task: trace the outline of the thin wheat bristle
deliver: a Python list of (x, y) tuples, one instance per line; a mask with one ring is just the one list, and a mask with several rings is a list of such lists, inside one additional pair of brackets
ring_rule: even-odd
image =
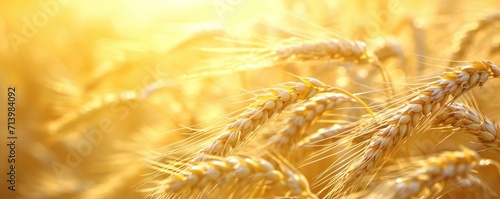
[[(329, 194), (337, 195), (343, 195), (364, 187), (366, 185), (357, 182), (364, 176), (374, 172), (377, 168), (381, 167), (385, 160), (401, 145), (405, 142), (417, 131), (421, 131), (427, 127), (425, 125), (432, 121), (436, 115), (441, 109), (445, 108), (450, 96), (455, 98), (476, 86), (481, 86), (491, 77), (498, 77), (500, 74), (499, 68), (488, 61), (475, 61), (466, 66), (456, 67), (453, 72), (448, 72), (442, 75), (439, 80), (432, 83), (426, 88), (420, 91), (419, 94), (412, 99), (388, 120), (383, 122), (387, 127), (377, 131), (373, 136), (359, 159), (353, 164), (348, 167), (345, 173), (340, 174), (340, 183), (336, 182)], [(346, 187), (350, 184), (356, 184), (356, 186)]]

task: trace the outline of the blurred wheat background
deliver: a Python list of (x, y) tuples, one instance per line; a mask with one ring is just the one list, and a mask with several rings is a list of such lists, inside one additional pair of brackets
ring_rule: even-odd
[[(170, 0), (120, 1), (22, 0), (2, 2), (0, 8), (0, 122), (7, 124), (7, 87), (16, 87), (16, 133), (18, 137), (16, 152), (16, 192), (8, 191), (6, 126), (1, 129), (0, 198), (103, 198), (378, 198), (413, 198), (396, 190), (401, 182), (416, 174), (419, 181), (431, 165), (456, 165), (455, 175), (431, 182), (428, 175), (419, 186), (429, 186), (414, 196), (420, 198), (500, 198), (500, 169), (493, 165), (499, 160), (500, 134), (495, 122), (499, 121), (500, 79), (493, 78), (457, 96), (452, 94), (414, 124), (415, 132), (399, 139), (397, 148), (382, 156), (384, 160), (358, 179), (348, 179), (355, 168), (370, 164), (356, 164), (376, 141), (378, 130), (394, 124), (388, 122), (420, 92), (447, 71), (472, 71), (454, 66), (470, 65), (496, 78), (495, 71), (473, 61), (489, 60), (493, 64), (500, 64), (500, 2), (492, 0), (477, 1), (455, 0), (420, 1), (400, 0), (354, 1), (256, 0)], [(444, 75), (443, 82), (475, 77)], [(238, 173), (246, 164), (254, 174)], [(218, 165), (227, 169), (223, 172), (206, 169)], [(239, 133), (230, 138), (221, 136), (226, 131)], [(398, 116), (398, 126), (407, 117)], [(328, 44), (337, 45), (335, 50), (327, 49)], [(422, 106), (413, 104), (414, 113)], [(470, 85), (471, 80), (457, 86)], [(330, 134), (317, 134), (329, 130)], [(283, 82), (295, 82), (292, 86)]]

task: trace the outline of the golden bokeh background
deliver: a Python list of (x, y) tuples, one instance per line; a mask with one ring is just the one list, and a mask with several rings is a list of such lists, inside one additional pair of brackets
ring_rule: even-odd
[[(366, 42), (369, 48), (375, 49), (386, 41), (394, 41), (400, 47), (402, 59), (391, 59), (386, 62), (387, 70), (391, 76), (397, 92), (405, 92), (408, 84), (419, 77), (440, 72), (456, 50), (454, 46), (456, 34), (467, 25), (490, 13), (499, 12), (500, 2), (493, 0), (476, 1), (458, 0), (417, 1), (405, 0), (352, 1), (258, 0), (115, 0), (105, 1), (45, 0), (9, 0), (0, 2), (0, 120), (2, 128), (0, 132), (0, 198), (144, 198), (145, 194), (137, 191), (139, 184), (151, 170), (144, 159), (151, 150), (166, 151), (162, 147), (186, 137), (183, 133), (171, 133), (171, 130), (201, 124), (195, 128), (210, 128), (209, 122), (241, 108), (249, 97), (245, 92), (295, 79), (291, 74), (313, 77), (356, 93), (385, 89), (377, 69), (358, 69), (333, 62), (323, 63), (292, 63), (259, 69), (227, 72), (222, 68), (227, 62), (220, 61), (235, 56), (237, 49), (249, 49), (251, 45), (223, 40), (219, 38), (235, 38), (272, 45), (290, 36), (290, 32), (280, 32), (294, 27), (297, 36), (337, 36)], [(16, 193), (8, 191), (7, 158), (7, 87), (16, 87)], [(489, 50), (500, 43), (500, 23), (495, 24), (478, 34), (463, 59), (468, 60), (484, 58), (500, 65), (500, 53)], [(499, 121), (498, 109), (500, 80), (494, 80), (479, 90), (475, 97), (483, 113), (495, 121)], [(492, 169), (490, 187), (500, 187), (498, 174)], [(382, 99), (382, 92), (364, 95), (364, 99)], [(500, 160), (497, 154), (485, 153), (485, 157)], [(445, 142), (437, 151), (449, 149)]]

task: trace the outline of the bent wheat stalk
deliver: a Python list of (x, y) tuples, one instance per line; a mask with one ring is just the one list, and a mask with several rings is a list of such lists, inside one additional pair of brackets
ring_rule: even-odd
[[(396, 151), (399, 146), (405, 142), (416, 132), (422, 132), (441, 110), (446, 107), (450, 96), (455, 99), (460, 95), (477, 86), (481, 86), (491, 77), (500, 77), (500, 68), (488, 61), (484, 60), (471, 62), (470, 65), (456, 67), (453, 71), (444, 73), (438, 80), (430, 84), (404, 106), (388, 120), (384, 121), (382, 125), (387, 127), (376, 131), (369, 143), (359, 157), (356, 156), (354, 161), (346, 167), (347, 171), (336, 175), (339, 177), (330, 180), (330, 185), (334, 188), (329, 192), (328, 196), (338, 196), (350, 193), (366, 186), (366, 184), (359, 183), (359, 179), (377, 171), (387, 159)], [(354, 185), (348, 187), (347, 185)]]

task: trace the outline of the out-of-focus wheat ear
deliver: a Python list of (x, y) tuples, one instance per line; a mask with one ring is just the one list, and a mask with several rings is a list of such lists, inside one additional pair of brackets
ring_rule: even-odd
[(439, 79), (431, 83), (425, 88), (419, 91), (408, 103), (404, 105), (395, 113), (388, 113), (391, 117), (381, 125), (387, 127), (376, 130), (368, 145), (365, 147), (364, 152), (356, 156), (354, 161), (345, 167), (347, 171), (337, 174), (334, 178), (330, 180), (329, 186), (333, 187), (329, 192), (328, 196), (334, 197), (349, 194), (365, 187), (367, 184), (359, 181), (360, 179), (377, 171), (390, 156), (404, 143), (414, 134), (425, 131), (433, 121), (438, 113), (447, 106), (449, 98), (455, 99), (469, 90), (477, 86), (481, 86), (485, 83), (492, 77), (499, 77), (500, 73), (500, 68), (488, 61), (485, 60), (481, 61), (473, 61), (469, 65), (457, 67), (452, 71), (444, 73)]
[(404, 59), (404, 52), (403, 48), (399, 42), (396, 38), (389, 38), (385, 39), (380, 39), (374, 48), (373, 52), (376, 57), (381, 61), (383, 62), (391, 58), (397, 58), (401, 60)]
[(491, 50), (490, 48), (489, 55), (492, 56), (493, 56), (500, 52), (500, 35), (496, 35), (493, 40)]
[(352, 41), (340, 39), (332, 39), (327, 41), (300, 41), (296, 44), (279, 46), (271, 50), (270, 56), (276, 61), (298, 61), (321, 60), (339, 60), (344, 62), (365, 63), (372, 62), (373, 56), (367, 48), (365, 43), (361, 41)]
[(463, 131), (474, 134), (477, 137), (478, 141), (489, 149), (488, 151), (494, 152), (500, 152), (500, 126), (486, 117), (480, 112), (472, 107), (461, 103), (455, 102), (449, 105), (440, 115), (439, 114), (436, 118), (433, 125), (439, 126), (446, 125), (450, 125), (454, 127), (457, 127), (459, 131)]
[[(376, 55), (367, 47), (366, 43), (362, 41), (342, 39), (321, 39), (311, 40), (294, 38), (290, 38), (271, 44), (258, 44), (260, 48), (252, 48), (251, 51), (243, 49), (241, 51), (247, 51), (247, 53), (236, 58), (232, 57), (224, 60), (217, 60), (215, 62), (221, 71), (242, 71), (275, 66), (279, 64), (294, 62), (321, 61), (332, 61), (345, 62), (359, 64), (369, 64), (375, 67), (380, 71), (382, 79), (386, 82), (388, 92), (393, 91), (390, 86), (391, 80), (389, 75), (385, 68), (378, 60)], [(206, 74), (213, 74), (217, 72), (209, 72)], [(199, 76), (199, 72), (192, 75)], [(225, 63), (224, 66), (220, 66), (220, 63)], [(228, 51), (235, 51), (235, 49), (231, 49)], [(213, 66), (211, 70), (213, 71)], [(221, 51), (222, 49), (217, 50)]]
[(455, 183), (448, 186), (444, 188), (446, 192), (447, 190), (446, 196), (449, 196), (451, 198), (481, 198), (483, 199), (498, 198), (497, 194), (490, 186), (486, 181), (478, 177), (470, 175), (459, 180)]
[(102, 97), (96, 98), (86, 103), (80, 108), (76, 111), (67, 114), (55, 121), (48, 125), (48, 129), (51, 133), (56, 134), (62, 134), (66, 133), (70, 131), (84, 121), (88, 121), (91, 118), (107, 110), (107, 108), (118, 105), (125, 106), (137, 106), (138, 103), (144, 99), (135, 91), (129, 91), (127, 92), (117, 93), (113, 93), (107, 94)]
[[(160, 182), (157, 187), (153, 188), (152, 196), (168, 196), (168, 198), (176, 198), (176, 196), (191, 197), (196, 197), (207, 194), (216, 194), (219, 192), (231, 192), (231, 194), (240, 195), (242, 190), (249, 193), (253, 192), (246, 189), (239, 189), (248, 186), (253, 186), (255, 189), (264, 187), (264, 190), (270, 192), (283, 196), (296, 196), (314, 198), (316, 197), (309, 189), (307, 181), (304, 177), (287, 169), (275, 168), (272, 163), (260, 158), (252, 157), (230, 156), (217, 160), (206, 161), (194, 164), (182, 172)], [(234, 190), (228, 190), (226, 186), (233, 186), (236, 185)]]
[(254, 102), (249, 106), (246, 109), (243, 113), (238, 116), (236, 120), (228, 125), (225, 131), (220, 134), (197, 153), (195, 155), (191, 162), (197, 162), (205, 160), (207, 156), (220, 156), (224, 157), (229, 155), (243, 145), (247, 143), (249, 139), (253, 138), (257, 131), (268, 122), (271, 118), (280, 113), (286, 108), (296, 103), (310, 98), (314, 96), (318, 93), (325, 92), (332, 87), (316, 79), (304, 77), (300, 77), (301, 82), (289, 82), (280, 84), (279, 87), (266, 89), (264, 94), (257, 95)]
[(391, 58), (397, 58), (399, 65), (404, 66), (406, 65), (406, 61), (403, 48), (396, 38), (388, 38), (379, 41), (374, 48), (373, 53), (376, 58), (373, 63), (381, 72), (382, 77), (388, 87), (387, 91), (391, 92), (389, 96), (396, 94), (394, 88), (392, 85), (391, 73), (390, 75), (385, 67), (381, 63)]
[(172, 80), (162, 80), (150, 84), (139, 90), (132, 90), (116, 93), (108, 93), (87, 102), (76, 111), (65, 114), (64, 116), (48, 125), (48, 129), (51, 133), (58, 134), (62, 134), (66, 133), (79, 125), (80, 122), (87, 121), (91, 118), (105, 111), (110, 111), (106, 108), (112, 108), (124, 106), (124, 107), (135, 108), (140, 103), (146, 100), (157, 91), (161, 89), (172, 91), (177, 85)]
[(500, 20), (500, 12), (491, 13), (476, 21), (468, 24), (463, 27), (456, 33), (455, 33), (453, 45), (452, 47), (453, 53), (451, 57), (452, 62), (448, 65), (452, 66), (455, 65), (455, 61), (462, 60), (466, 58), (467, 51), (470, 49), (475, 37), (479, 32), (492, 26), (498, 21)]
[(443, 187), (450, 184), (455, 185), (461, 180), (470, 176), (473, 172), (476, 165), (479, 165), (481, 158), (475, 151), (462, 147), (461, 151), (448, 151), (421, 161), (413, 163), (419, 165), (415, 168), (411, 168), (410, 170), (403, 168), (397, 173), (402, 174), (396, 178), (387, 180), (374, 188), (373, 192), (363, 198), (399, 198), (404, 199), (433, 197), (437, 197), (443, 191)]
[[(347, 62), (365, 64), (370, 64), (380, 70), (381, 75), (383, 79), (389, 86), (392, 82), (388, 73), (380, 62), (376, 54), (367, 48), (366, 42), (358, 41), (353, 41), (342, 39), (333, 39), (326, 41), (303, 41), (298, 44), (294, 44), (287, 46), (281, 46), (272, 50), (270, 56), (275, 62), (292, 61), (326, 60), (338, 60), (343, 62)], [(394, 93), (393, 87), (388, 86), (388, 91), (392, 91), (392, 96)]]

